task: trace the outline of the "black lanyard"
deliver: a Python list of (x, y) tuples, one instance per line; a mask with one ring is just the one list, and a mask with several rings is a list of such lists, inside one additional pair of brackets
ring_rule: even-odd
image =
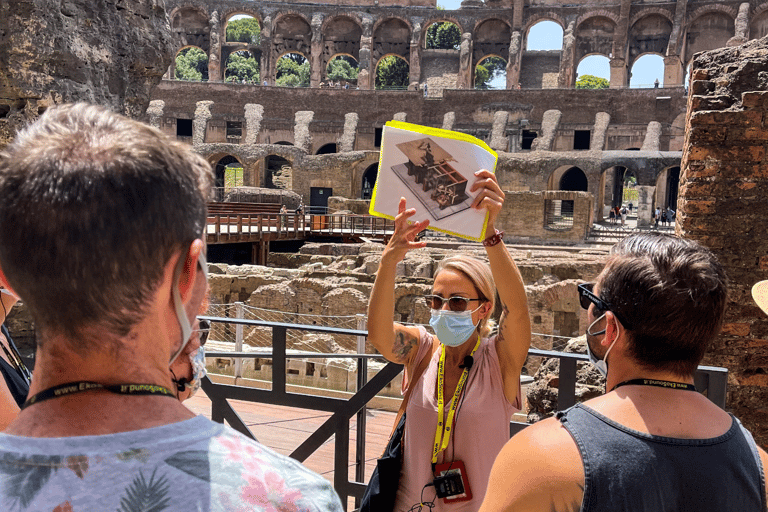
[(34, 395), (28, 398), (26, 402), (20, 407), (22, 409), (39, 402), (54, 398), (70, 395), (95, 389), (102, 389), (116, 394), (141, 396), (148, 395), (154, 395), (167, 396), (176, 398), (176, 394), (164, 387), (153, 384), (128, 384), (106, 385), (94, 382), (81, 381), (64, 384), (49, 388)]
[(672, 389), (677, 389), (689, 391), (696, 391), (696, 387), (692, 384), (670, 381), (651, 379), (639, 378), (622, 382), (616, 385), (612, 390), (612, 391), (622, 386), (629, 385), (651, 386)]

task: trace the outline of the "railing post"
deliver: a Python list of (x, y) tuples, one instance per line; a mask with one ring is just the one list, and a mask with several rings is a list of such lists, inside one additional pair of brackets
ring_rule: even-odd
[(278, 395), (286, 395), (286, 368), (287, 364), (286, 357), (286, 327), (274, 326), (272, 332), (272, 352), (273, 356), (272, 363), (272, 392)]
[[(243, 325), (239, 323), (236, 326), (236, 331), (235, 352), (242, 352), (243, 348)], [(238, 357), (235, 361), (234, 369), (235, 383), (237, 386), (238, 379), (242, 378), (242, 358)], [(235, 302), (235, 317), (238, 319), (244, 319), (244, 304), (241, 302)]]
[(559, 360), (560, 367), (559, 372), (558, 397), (557, 410), (563, 410), (575, 404), (575, 393), (577, 366), (577, 360), (570, 358), (560, 357)]
[[(356, 456), (355, 481), (360, 482), (365, 482), (365, 444), (366, 422), (366, 411), (367, 407), (363, 406), (357, 414), (356, 443)], [(363, 388), (367, 382), (367, 358), (358, 358), (357, 363), (357, 393)], [(357, 354), (364, 354), (365, 350), (366, 336), (357, 336)], [(366, 317), (362, 313), (357, 315), (357, 330), (367, 330)], [(355, 508), (360, 507), (359, 498), (355, 498)]]

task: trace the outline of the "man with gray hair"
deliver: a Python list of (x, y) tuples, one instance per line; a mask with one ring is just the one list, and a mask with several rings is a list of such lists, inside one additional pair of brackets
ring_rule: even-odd
[(494, 463), (485, 500), (480, 512), (512, 511), (541, 512), (562, 511), (681, 512), (685, 511), (766, 512), (765, 468), (768, 457), (738, 420), (695, 390), (694, 373), (722, 325), (727, 297), (726, 272), (710, 250), (691, 240), (650, 233), (628, 237), (614, 247), (612, 254), (596, 282), (579, 285), (579, 301), (588, 314), (587, 351), (593, 364), (606, 378), (606, 395), (576, 405), (521, 431), (506, 444)]
[[(190, 344), (200, 343), (192, 328), (198, 309), (207, 292), (204, 234), (212, 176), (209, 164), (184, 145), (168, 139), (159, 130), (91, 105), (79, 104), (48, 109), (37, 122), (22, 131), (0, 157), (0, 284), (22, 298), (35, 322), (37, 338), (36, 362), (29, 395), (17, 418), (0, 437), (0, 509), (28, 511), (149, 510), (341, 510), (340, 503), (329, 482), (289, 459), (222, 425), (191, 413), (177, 398), (188, 382), (171, 371), (179, 355), (190, 357)], [(201, 365), (195, 365), (192, 380), (200, 378)]]

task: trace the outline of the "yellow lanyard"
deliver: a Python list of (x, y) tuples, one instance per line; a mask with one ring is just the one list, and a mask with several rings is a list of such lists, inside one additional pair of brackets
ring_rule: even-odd
[[(462, 390), (467, 380), (470, 368), (465, 368), (458, 383), (452, 400), (447, 418), (444, 424), (444, 392), (445, 370), (445, 346), (442, 344), (440, 358), (438, 368), (438, 419), (435, 436), (432, 458), (432, 464), (436, 464), (438, 454), (446, 449), (450, 440), (451, 430), (456, 410)], [(472, 357), (480, 345), (481, 340), (478, 335), (477, 342), (470, 355)]]

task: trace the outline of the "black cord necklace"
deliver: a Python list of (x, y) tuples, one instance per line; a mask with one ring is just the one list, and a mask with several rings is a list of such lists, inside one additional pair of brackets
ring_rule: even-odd
[(96, 389), (102, 389), (116, 394), (142, 396), (151, 395), (167, 396), (176, 398), (176, 395), (170, 390), (164, 387), (153, 384), (128, 384), (106, 385), (94, 382), (80, 381), (55, 386), (44, 390), (28, 398), (21, 408), (24, 409), (36, 403), (50, 399), (79, 393)]
[(672, 389), (676, 389), (690, 391), (696, 391), (695, 385), (686, 383), (653, 379), (640, 378), (624, 381), (616, 385), (611, 391), (612, 391), (622, 386), (631, 385), (651, 386)]

